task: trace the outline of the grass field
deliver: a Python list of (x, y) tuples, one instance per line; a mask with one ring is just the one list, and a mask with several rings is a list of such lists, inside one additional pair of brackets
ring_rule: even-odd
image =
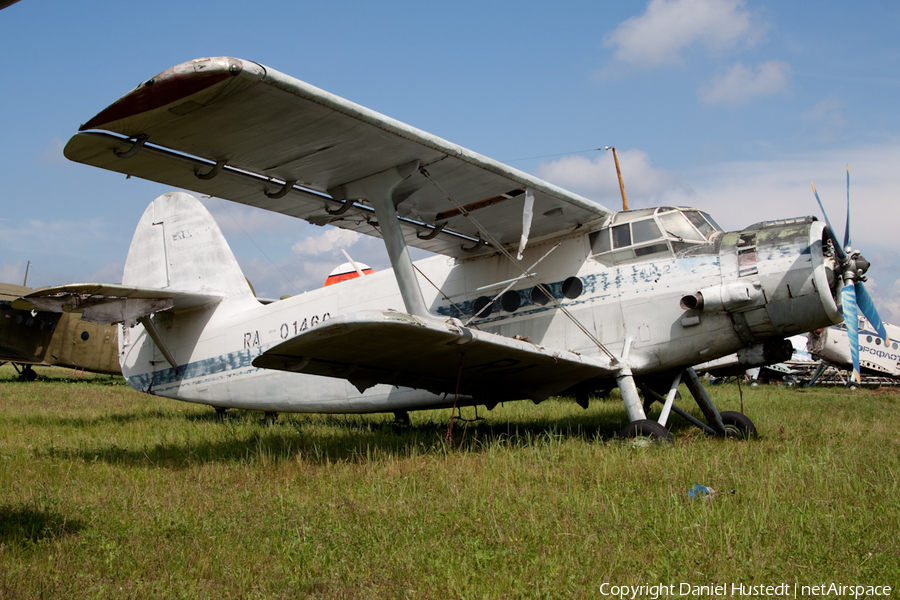
[[(749, 442), (710, 438), (673, 415), (674, 445), (640, 447), (610, 439), (626, 420), (621, 402), (594, 400), (586, 412), (570, 400), (510, 403), (478, 414), (485, 420), (454, 423), (452, 446), (445, 443), (450, 411), (412, 413), (412, 426), (395, 428), (390, 415), (350, 416), (284, 415), (266, 428), (259, 413), (232, 412), (220, 423), (209, 408), (139, 394), (114, 377), (71, 377), (72, 371), (45, 369), (36, 383), (18, 383), (10, 366), (0, 367), (0, 598), (600, 598), (614, 586), (674, 584), (674, 596), (692, 586), (730, 585), (887, 585), (900, 588), (900, 393), (878, 390), (743, 388), (743, 406), (762, 436)], [(739, 388), (727, 385), (709, 388), (720, 410), (740, 409)], [(709, 499), (690, 500), (687, 491), (696, 483), (719, 491)], [(702, 588), (687, 595), (716, 597)]]

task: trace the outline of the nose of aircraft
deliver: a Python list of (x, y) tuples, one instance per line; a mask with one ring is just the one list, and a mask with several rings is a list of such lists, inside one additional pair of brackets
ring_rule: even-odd
[(748, 345), (774, 338), (783, 338), (841, 322), (843, 318), (839, 307), (840, 277), (835, 277), (836, 265), (831, 246), (826, 243), (825, 227), (813, 217), (759, 223), (739, 232), (726, 233), (723, 237), (719, 253), (722, 283), (682, 299), (682, 307), (715, 312), (725, 311), (731, 316), (735, 330), (743, 343)]

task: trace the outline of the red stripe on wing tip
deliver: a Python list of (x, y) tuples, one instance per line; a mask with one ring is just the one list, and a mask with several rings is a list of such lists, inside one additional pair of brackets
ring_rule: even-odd
[[(173, 67), (143, 82), (136, 88), (123, 96), (80, 127), (79, 132), (94, 129), (104, 129), (106, 125), (177, 102), (182, 99), (203, 90), (240, 73), (242, 64), (236, 60), (197, 59)], [(143, 132), (120, 131), (126, 135), (136, 135)], [(196, 66), (207, 63), (206, 67), (198, 69)]]

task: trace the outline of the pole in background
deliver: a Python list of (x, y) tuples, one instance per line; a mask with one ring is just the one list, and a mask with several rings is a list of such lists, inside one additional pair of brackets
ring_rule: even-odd
[(622, 176), (618, 159), (616, 149), (615, 147), (606, 146), (603, 150), (612, 150), (614, 158), (618, 180), (622, 198), (623, 206), (623, 210), (629, 210), (627, 199)]

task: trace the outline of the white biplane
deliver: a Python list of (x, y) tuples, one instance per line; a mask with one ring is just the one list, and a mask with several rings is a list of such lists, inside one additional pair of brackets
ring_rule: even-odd
[[(630, 421), (622, 434), (670, 437), (664, 425), (673, 410), (712, 434), (755, 433), (753, 423), (740, 413), (717, 411), (690, 366), (740, 350), (748, 364), (781, 348), (785, 337), (841, 322), (840, 287), (854, 266), (835, 254), (832, 231), (813, 217), (754, 224), (742, 231), (725, 233), (704, 211), (664, 206), (614, 213), (592, 201), (251, 61), (221, 57), (200, 59), (178, 65), (146, 81), (88, 121), (66, 146), (65, 155), (74, 161), (382, 238), (393, 268), (271, 303), (257, 301), (214, 221), (196, 199), (184, 193), (169, 193), (152, 202), (136, 229), (121, 285), (81, 284), (43, 290), (28, 297), (37, 306), (82, 312), (86, 319), (123, 323), (119, 354), (125, 378), (137, 390), (224, 409), (234, 407), (267, 411), (347, 413), (396, 412), (527, 399), (539, 402), (553, 395), (571, 394), (586, 405), (588, 394), (618, 386)], [(683, 378), (706, 418), (705, 423), (672, 404)], [(657, 421), (647, 419), (639, 391), (664, 405)], [(408, 245), (438, 254), (413, 264)]]

